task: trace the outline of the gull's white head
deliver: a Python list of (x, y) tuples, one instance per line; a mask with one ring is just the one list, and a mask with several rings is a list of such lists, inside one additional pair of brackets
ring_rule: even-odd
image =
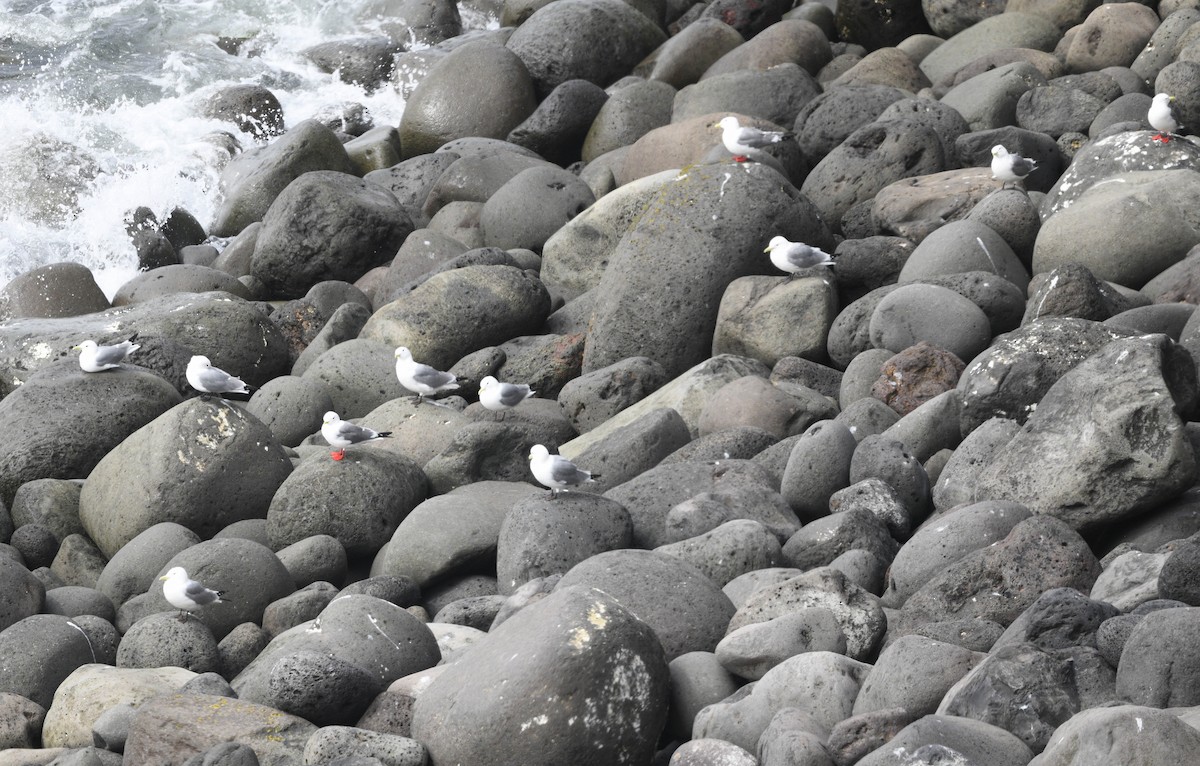
[(159, 579), (163, 581), (178, 579), (187, 579), (188, 576), (185, 569), (177, 566), (170, 569), (162, 576)]
[(789, 242), (784, 236), (774, 236), (769, 242), (767, 248), (764, 249), (764, 252), (771, 252), (780, 247), (786, 246)]
[(189, 366), (196, 366), (211, 367), (211, 362), (206, 356), (196, 355), (189, 360)]
[(395, 350), (394, 354), (396, 359), (401, 360), (410, 360), (413, 358), (409, 348), (402, 346), (398, 346)]
[(498, 384), (498, 380), (493, 376), (486, 376), (479, 382), (479, 389), (481, 392), (493, 386)]
[(549, 453), (546, 447), (540, 444), (534, 444), (530, 450), (529, 458), (531, 461), (535, 459), (544, 459), (548, 457)]
[(323, 419), (323, 423), (328, 424), (340, 421), (340, 417), (335, 411), (329, 411), (324, 414)]
[(740, 127), (738, 119), (734, 116), (727, 116), (718, 121), (718, 126), (725, 130), (734, 130)]
[(98, 348), (98, 344), (93, 340), (88, 339), (73, 347), (72, 350), (85, 351), (93, 351)]
[(1176, 100), (1174, 96), (1164, 93), (1157, 93), (1153, 98), (1154, 102), (1159, 105), (1172, 103)]
[(1007, 149), (1002, 145), (996, 145), (991, 148), (991, 153), (993, 157), (1000, 157), (1007, 156), (1009, 153)]

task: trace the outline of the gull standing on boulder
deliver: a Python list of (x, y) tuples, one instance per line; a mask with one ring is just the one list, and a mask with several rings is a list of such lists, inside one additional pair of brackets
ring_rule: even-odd
[(324, 413), (321, 434), (336, 451), (331, 452), (331, 457), (336, 461), (342, 460), (345, 455), (345, 448), (352, 445), (390, 436), (392, 431), (380, 432), (342, 420), (336, 412), (331, 411)]
[(212, 365), (208, 357), (197, 355), (191, 358), (186, 369), (186, 377), (189, 384), (198, 391), (218, 395), (228, 393), (250, 394), (249, 386), (241, 380)]
[(116, 344), (104, 346), (99, 345), (93, 340), (87, 340), (78, 345), (74, 346), (72, 350), (80, 351), (79, 364), (83, 371), (91, 373), (99, 372), (120, 367), (122, 362), (132, 353), (141, 347), (133, 342), (137, 337), (136, 333), (128, 339)]
[(744, 127), (739, 124), (737, 117), (731, 115), (723, 118), (715, 125), (722, 129), (722, 142), (725, 148), (733, 155), (736, 162), (746, 162), (749, 158), (749, 154), (784, 140), (788, 134), (780, 131), (766, 131), (748, 126)]
[(594, 482), (600, 475), (579, 469), (574, 463), (558, 455), (551, 455), (545, 446), (536, 443), (530, 450), (529, 458), (532, 472), (539, 483), (551, 489), (552, 498), (556, 498), (559, 492), (567, 488), (585, 483)]
[(180, 610), (179, 620), (183, 621), (188, 613), (210, 603), (223, 603), (224, 592), (211, 589), (197, 581), (190, 579), (185, 569), (177, 566), (172, 568), (158, 579), (164, 581), (163, 590), (164, 597), (171, 605)]
[(1147, 114), (1147, 121), (1158, 133), (1151, 139), (1156, 142), (1166, 143), (1170, 140), (1166, 133), (1174, 133), (1181, 128), (1181, 118), (1178, 110), (1175, 106), (1176, 98), (1166, 93), (1158, 93), (1153, 97), (1152, 102)]
[(500, 411), (512, 408), (536, 393), (526, 384), (514, 384), (498, 381), (494, 376), (486, 376), (480, 381), (479, 394), (479, 401), (487, 410)]
[(1016, 153), (1011, 153), (1002, 145), (994, 145), (991, 151), (992, 156), (991, 169), (993, 178), (1002, 181), (1002, 189), (1010, 182), (1021, 181), (1036, 169), (1037, 163)]
[(425, 397), (445, 391), (455, 390), (459, 388), (454, 374), (437, 370), (430, 366), (415, 361), (408, 347), (400, 346), (395, 351), (397, 377), (403, 386), (417, 395), (419, 404)]
[(833, 257), (819, 248), (796, 242), (792, 242), (781, 236), (775, 236), (770, 241), (764, 252), (769, 253), (771, 262), (777, 268), (794, 276), (798, 271), (815, 266), (834, 267)]

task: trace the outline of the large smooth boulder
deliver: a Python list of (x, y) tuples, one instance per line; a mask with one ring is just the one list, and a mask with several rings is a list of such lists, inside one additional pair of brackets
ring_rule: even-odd
[(18, 488), (26, 482), (44, 478), (72, 479), (87, 476), (102, 459), (126, 437), (181, 401), (178, 392), (162, 378), (141, 370), (122, 369), (92, 374), (82, 372), (74, 360), (43, 369), (18, 389), (0, 400), (0, 420), (5, 423), (5, 438), (0, 441), (0, 502), (11, 502)]
[(595, 589), (563, 588), (517, 612), (436, 677), (417, 698), (413, 707), (412, 736), (428, 748), (433, 762), (496, 766), (519, 763), (531, 766), (585, 763), (601, 766), (649, 763), (666, 719), (670, 678), (663, 650), (651, 629), (613, 598)]
[[(769, 167), (754, 162), (729, 173), (720, 166), (698, 166), (690, 169), (654, 199), (617, 245), (597, 289), (597, 306), (588, 335), (583, 371), (589, 372), (631, 356), (647, 356), (659, 362), (673, 376), (709, 357), (720, 297), (730, 282), (738, 277), (765, 272), (764, 239), (776, 234), (830, 248), (831, 236), (814, 205)], [(686, 284), (690, 288), (683, 293), (677, 287)]]
[(517, 336), (537, 333), (550, 311), (550, 297), (545, 287), (535, 275), (512, 266), (470, 266), (436, 274), (418, 287), (378, 310), (367, 322), (359, 338), (381, 341), (391, 346), (408, 346), (415, 360), (445, 370), (467, 354), (487, 346), (498, 345)]
[(407, 99), (399, 127), (403, 156), (407, 159), (432, 152), (451, 140), (470, 136), (503, 139), (532, 113), (537, 104), (533, 80), (521, 59), (507, 48), (488, 40), (481, 40), (460, 45), (436, 62)]
[(243, 153), (231, 161), (222, 172), (221, 183), (224, 193), (224, 200), (210, 228), (211, 235), (227, 237), (236, 235), (252, 223), (261, 221), (274, 200), (294, 179), (309, 171), (328, 170), (357, 174), (356, 167), (332, 130), (316, 120), (307, 120), (298, 124), (274, 141), (259, 149)]
[(355, 281), (372, 267), (387, 264), (413, 228), (411, 220), (395, 196), (385, 188), (350, 174), (330, 171), (307, 172), (291, 183), (278, 195), (264, 215), (251, 262), (251, 275), (260, 281), (267, 295), (273, 298), (300, 298), (317, 282), (329, 280)]
[(544, 96), (561, 83), (571, 79), (584, 79), (604, 87), (629, 73), (637, 63), (666, 40), (666, 34), (646, 16), (629, 4), (616, 0), (559, 0), (540, 9), (519, 26), (507, 42), (507, 47), (522, 60), (536, 84), (539, 93)]
[(236, 520), (264, 518), (275, 490), (292, 470), (283, 448), (261, 422), (236, 407), (220, 401), (193, 399), (176, 406), (127, 438), (105, 456), (92, 473), (80, 496), (80, 519), (91, 538), (106, 555), (111, 557), (126, 543), (151, 526), (164, 521), (174, 521), (208, 538)]

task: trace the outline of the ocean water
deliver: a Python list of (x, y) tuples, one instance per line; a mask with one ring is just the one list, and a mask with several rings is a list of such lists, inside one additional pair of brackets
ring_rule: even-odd
[[(244, 148), (255, 146), (253, 138), (228, 123), (199, 116), (196, 104), (220, 86), (245, 83), (263, 84), (279, 98), (288, 127), (325, 108), (349, 101), (365, 105), (376, 125), (397, 124), (405, 106), (398, 90), (386, 86), (372, 93), (315, 68), (300, 52), (318, 42), (381, 33), (380, 0), (0, 0), (0, 285), (39, 265), (68, 260), (88, 266), (109, 296), (136, 271), (136, 255), (125, 229), (125, 217), (135, 206), (149, 207), (161, 220), (175, 207), (184, 207), (207, 226), (219, 204), (219, 173), (230, 155), (212, 135), (220, 131), (234, 134)], [(498, 27), (495, 16), (483, 10), (461, 8), (464, 30)], [(248, 39), (235, 56), (217, 44), (220, 38)]]

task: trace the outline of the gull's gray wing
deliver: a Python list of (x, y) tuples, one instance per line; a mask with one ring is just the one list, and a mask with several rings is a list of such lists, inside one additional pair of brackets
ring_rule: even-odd
[(357, 443), (370, 440), (376, 435), (376, 431), (345, 421), (340, 421), (337, 431), (337, 435), (351, 443)]
[(436, 389), (456, 381), (456, 376), (450, 373), (437, 370), (427, 365), (421, 364), (416, 364), (413, 373), (413, 378), (415, 382)]
[(784, 134), (778, 132), (766, 131), (750, 127), (741, 127), (737, 136), (738, 143), (755, 148), (768, 146), (781, 140)]
[(99, 346), (94, 355), (94, 361), (97, 365), (118, 364), (124, 360), (129, 351), (129, 347), (124, 343), (111, 346)]
[(587, 480), (591, 476), (586, 472), (581, 470), (570, 461), (560, 456), (552, 455), (550, 466), (552, 479), (556, 482), (569, 485), (573, 485), (581, 483)]
[(1012, 169), (1015, 174), (1021, 177), (1027, 176), (1036, 169), (1036, 162), (1016, 154), (1012, 160)]
[(210, 367), (200, 371), (197, 376), (204, 389), (211, 393), (237, 391), (244, 387), (244, 383), (239, 379), (217, 368)]
[(508, 407), (512, 407), (522, 402), (530, 394), (530, 387), (527, 385), (518, 385), (505, 383), (500, 385), (499, 396), (499, 400), (502, 405)]
[(189, 581), (186, 586), (184, 592), (187, 597), (197, 604), (202, 605), (212, 603), (218, 600), (219, 596), (217, 592), (206, 587), (202, 584), (196, 581)]

